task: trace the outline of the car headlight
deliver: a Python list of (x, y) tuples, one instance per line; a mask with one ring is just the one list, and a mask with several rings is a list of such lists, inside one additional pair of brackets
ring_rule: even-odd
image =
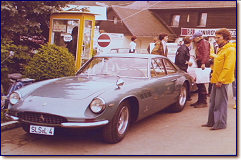
[(91, 103), (90, 106), (91, 111), (97, 114), (98, 113), (102, 113), (100, 112), (104, 111), (105, 107), (105, 103), (103, 99), (96, 97), (98, 98), (94, 98)]
[(14, 105), (18, 103), (20, 101), (21, 97), (19, 93), (15, 92), (14, 91), (11, 95), (10, 93), (9, 102), (13, 105)]

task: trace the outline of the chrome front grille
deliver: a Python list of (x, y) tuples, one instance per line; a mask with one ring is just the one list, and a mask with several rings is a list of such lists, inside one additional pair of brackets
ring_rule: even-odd
[(66, 118), (59, 116), (48, 114), (42, 113), (26, 112), (20, 112), (19, 114), (18, 112), (18, 116), (21, 120), (25, 121), (38, 123), (51, 124), (60, 124), (66, 122), (67, 122)]

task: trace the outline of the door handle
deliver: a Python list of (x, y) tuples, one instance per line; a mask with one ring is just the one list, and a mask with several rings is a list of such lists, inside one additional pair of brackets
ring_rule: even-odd
[(174, 82), (178, 79), (174, 79), (172, 80), (170, 81), (173, 82)]

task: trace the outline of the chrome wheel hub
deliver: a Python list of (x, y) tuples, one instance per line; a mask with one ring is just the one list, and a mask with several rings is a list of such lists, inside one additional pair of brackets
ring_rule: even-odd
[(118, 133), (121, 134), (125, 133), (126, 130), (128, 125), (129, 119), (129, 111), (127, 106), (124, 106), (121, 110), (120, 112), (118, 124)]
[(179, 98), (179, 104), (182, 106), (184, 106), (185, 102), (186, 102), (187, 92), (185, 87), (183, 86), (182, 85), (181, 92)]

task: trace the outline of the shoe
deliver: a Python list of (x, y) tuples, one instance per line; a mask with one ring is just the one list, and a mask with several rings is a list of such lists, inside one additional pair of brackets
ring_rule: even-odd
[(236, 109), (236, 103), (233, 107), (233, 109)]
[(201, 103), (199, 104), (194, 106), (194, 108), (203, 108), (207, 107), (207, 104), (205, 103)]
[(224, 128), (212, 128), (214, 127), (210, 128), (210, 130), (215, 130), (226, 129)]
[(212, 127), (212, 126), (207, 124), (203, 124), (203, 125), (200, 126), (202, 127)]
[(187, 98), (187, 101), (191, 101), (192, 99), (191, 98)]
[(199, 102), (201, 101), (198, 101), (192, 104), (191, 105), (191, 106), (195, 106), (201, 103)]

